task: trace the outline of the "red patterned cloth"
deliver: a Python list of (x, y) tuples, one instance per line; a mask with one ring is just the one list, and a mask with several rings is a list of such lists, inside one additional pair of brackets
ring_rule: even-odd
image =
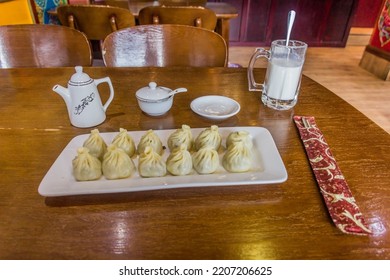
[(294, 116), (294, 121), (299, 131), (302, 140), (312, 169), (314, 173), (319, 187), (324, 199), (330, 215), (334, 223), (342, 232), (350, 234), (365, 235), (372, 233), (366, 223), (363, 216), (358, 207), (346, 181), (338, 166), (322, 133), (316, 124), (314, 117), (310, 117)]
[(374, 30), (372, 35), (370, 39), (369, 45), (380, 49), (388, 53), (390, 52), (390, 0), (383, 1), (383, 5), (381, 10)]

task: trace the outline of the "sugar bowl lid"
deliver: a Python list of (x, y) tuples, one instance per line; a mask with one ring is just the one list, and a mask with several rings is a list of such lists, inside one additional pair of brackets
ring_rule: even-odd
[(93, 78), (92, 80), (89, 75), (83, 72), (83, 67), (81, 66), (76, 66), (75, 69), (76, 71), (77, 72), (72, 75), (70, 80), (68, 84), (74, 86), (80, 86), (89, 84), (93, 82)]
[(169, 93), (171, 92), (171, 89), (165, 87), (159, 86), (154, 82), (150, 82), (147, 86), (139, 89), (136, 93), (136, 97), (141, 100), (146, 101), (152, 102), (155, 101), (161, 101), (161, 100), (169, 97)]

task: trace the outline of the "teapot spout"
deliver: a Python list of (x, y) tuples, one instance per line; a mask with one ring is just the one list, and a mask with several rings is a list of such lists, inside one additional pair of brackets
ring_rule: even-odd
[(60, 85), (55, 85), (52, 90), (60, 95), (64, 100), (67, 106), (68, 108), (70, 104), (70, 94), (68, 89), (63, 87)]

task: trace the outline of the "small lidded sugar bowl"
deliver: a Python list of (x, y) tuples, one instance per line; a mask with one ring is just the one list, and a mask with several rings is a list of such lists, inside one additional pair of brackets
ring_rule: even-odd
[(171, 108), (173, 103), (173, 99), (175, 94), (181, 92), (185, 92), (188, 90), (185, 88), (179, 88), (175, 90), (170, 89), (165, 87), (159, 86), (154, 82), (150, 82), (148, 86), (141, 88), (136, 92), (136, 96), (139, 106), (143, 112), (151, 116), (159, 116), (163, 115), (168, 112)]

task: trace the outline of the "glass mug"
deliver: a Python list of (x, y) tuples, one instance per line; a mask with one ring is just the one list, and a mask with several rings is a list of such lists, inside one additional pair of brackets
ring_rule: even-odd
[[(251, 58), (248, 67), (248, 73), (249, 91), (262, 91), (261, 101), (267, 106), (279, 110), (288, 110), (295, 106), (297, 102), (300, 86), (303, 65), (307, 48), (307, 44), (300, 41), (290, 40), (288, 46), (286, 46), (286, 40), (274, 40), (269, 51), (262, 48), (257, 48)], [(255, 83), (253, 72), (254, 64), (258, 58), (266, 58), (268, 62), (264, 84)]]

